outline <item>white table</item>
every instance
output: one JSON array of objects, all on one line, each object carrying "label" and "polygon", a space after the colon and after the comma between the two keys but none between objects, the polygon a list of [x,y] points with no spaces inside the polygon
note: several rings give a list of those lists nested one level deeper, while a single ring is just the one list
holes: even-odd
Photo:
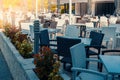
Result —
[{"label": "white table", "polygon": [[79,38],[81,39],[81,43],[84,43],[86,45],[90,45],[92,39],[90,38]]},{"label": "white table", "polygon": [[81,26],[86,26],[86,24],[84,23],[75,23],[70,25]]},{"label": "white table", "polygon": [[22,22],[21,25],[21,32],[24,34],[29,34],[29,29],[30,31],[29,25],[33,25],[33,22]]},{"label": "white table", "polygon": [[56,29],[48,28],[41,28],[41,30],[43,30],[47,29],[51,40],[53,37],[53,40],[56,36],[56,33],[60,32],[60,29]]}]

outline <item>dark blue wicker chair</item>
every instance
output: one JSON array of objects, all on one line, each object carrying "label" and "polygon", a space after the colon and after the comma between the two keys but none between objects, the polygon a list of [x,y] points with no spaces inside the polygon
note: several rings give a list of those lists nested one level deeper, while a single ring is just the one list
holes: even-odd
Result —
[{"label": "dark blue wicker chair", "polygon": [[[93,55],[97,55],[97,57],[100,53],[101,48],[106,48],[106,47],[102,45],[102,43],[104,35],[103,33],[95,32],[96,31],[91,31],[90,33],[90,37],[89,38],[93,39],[91,40],[91,44],[88,46],[86,46],[87,52],[87,56],[89,59],[89,56]],[[93,48],[99,51],[96,52],[94,50],[90,50],[90,48]]]},{"label": "dark blue wicker chair", "polygon": [[71,63],[71,60],[70,47],[76,44],[81,42],[81,39],[75,38],[71,38],[60,36],[58,36],[57,39],[57,51],[58,55],[63,57],[61,60],[61,61],[63,64],[64,69],[68,69],[66,67],[66,63],[69,63],[71,66],[72,61]]},{"label": "dark blue wicker chair", "polygon": [[55,40],[50,40],[49,38],[49,34],[47,29],[43,30],[41,30],[40,33],[40,46],[58,46],[55,44],[50,44],[50,41],[57,41]]},{"label": "dark blue wicker chair", "polygon": [[[103,33],[95,32],[96,31],[91,31],[90,33],[90,37],[92,40],[90,45],[88,46],[86,46],[86,50],[87,54],[86,55],[88,59],[90,56],[96,55],[98,58],[99,60],[99,55],[101,51],[101,48],[106,48],[106,47],[102,45],[102,43],[104,35]],[[91,50],[92,47],[94,50]],[[88,68],[88,64],[87,62],[87,66]],[[99,65],[98,63],[98,67],[99,69]],[[97,50],[97,51],[96,52],[96,50]]]},{"label": "dark blue wicker chair", "polygon": [[[43,46],[47,46],[52,48],[53,46],[54,48],[57,47],[57,43],[56,45],[57,41],[55,40],[50,40],[49,38],[49,34],[47,29],[43,29],[45,30],[41,30],[40,33],[39,38],[40,36],[40,46],[42,47]],[[53,53],[56,53],[56,49],[52,49]],[[54,44],[51,43],[52,41],[53,43]]]}]

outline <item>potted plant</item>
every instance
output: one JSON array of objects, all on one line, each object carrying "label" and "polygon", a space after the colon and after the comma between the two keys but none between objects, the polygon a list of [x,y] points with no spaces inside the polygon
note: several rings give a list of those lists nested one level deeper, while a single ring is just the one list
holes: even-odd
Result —
[{"label": "potted plant", "polygon": [[15,27],[8,24],[5,24],[4,26],[4,30],[0,31],[0,44],[1,44],[0,46],[1,52],[3,55],[8,66],[12,76],[14,80],[39,80],[37,76],[33,70],[34,66],[35,67],[33,63],[33,58],[25,59],[25,57],[23,57],[23,55],[28,56],[29,54],[31,55],[32,50],[32,46],[30,42],[28,41],[26,37],[28,36],[26,35],[21,33],[20,30]]},{"label": "potted plant", "polygon": [[52,50],[48,47],[44,46],[40,49],[40,53],[34,55],[34,63],[36,67],[34,70],[38,76],[41,80],[62,80],[64,79],[60,76],[59,72],[60,62],[58,60],[58,56],[53,54],[51,51]]},{"label": "potted plant", "polygon": [[28,41],[27,36],[26,34],[22,34],[19,29],[16,28],[16,27],[9,25],[11,24],[6,24],[4,27],[4,33],[11,41],[16,48],[19,52],[24,58],[28,58],[32,57],[32,48],[33,50],[32,45],[32,44]]}]

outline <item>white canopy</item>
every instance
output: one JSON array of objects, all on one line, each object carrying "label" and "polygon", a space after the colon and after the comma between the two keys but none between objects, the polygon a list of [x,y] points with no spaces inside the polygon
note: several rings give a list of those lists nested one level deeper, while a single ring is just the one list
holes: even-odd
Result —
[{"label": "white canopy", "polygon": [[[88,2],[88,0],[72,0],[72,3],[84,2]],[[69,3],[69,0],[60,0],[60,4]],[[101,1],[99,2],[104,1],[115,1],[113,0],[92,0],[92,2]]]},{"label": "white canopy", "polygon": [[[87,2],[87,0],[70,0],[73,2],[71,3],[83,2]],[[69,3],[69,0],[60,0],[60,4]]]}]

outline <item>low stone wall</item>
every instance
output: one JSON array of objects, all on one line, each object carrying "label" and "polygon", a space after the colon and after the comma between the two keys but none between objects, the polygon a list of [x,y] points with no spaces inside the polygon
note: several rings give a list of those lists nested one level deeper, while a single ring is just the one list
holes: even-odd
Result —
[{"label": "low stone wall", "polygon": [[35,68],[34,64],[33,63],[33,59],[32,58],[30,59],[24,59],[19,53],[14,46],[10,41],[10,39],[5,36],[1,31],[0,34],[0,48],[3,55],[7,63],[11,73],[14,80],[39,80],[35,73],[34,74],[33,68]]}]

